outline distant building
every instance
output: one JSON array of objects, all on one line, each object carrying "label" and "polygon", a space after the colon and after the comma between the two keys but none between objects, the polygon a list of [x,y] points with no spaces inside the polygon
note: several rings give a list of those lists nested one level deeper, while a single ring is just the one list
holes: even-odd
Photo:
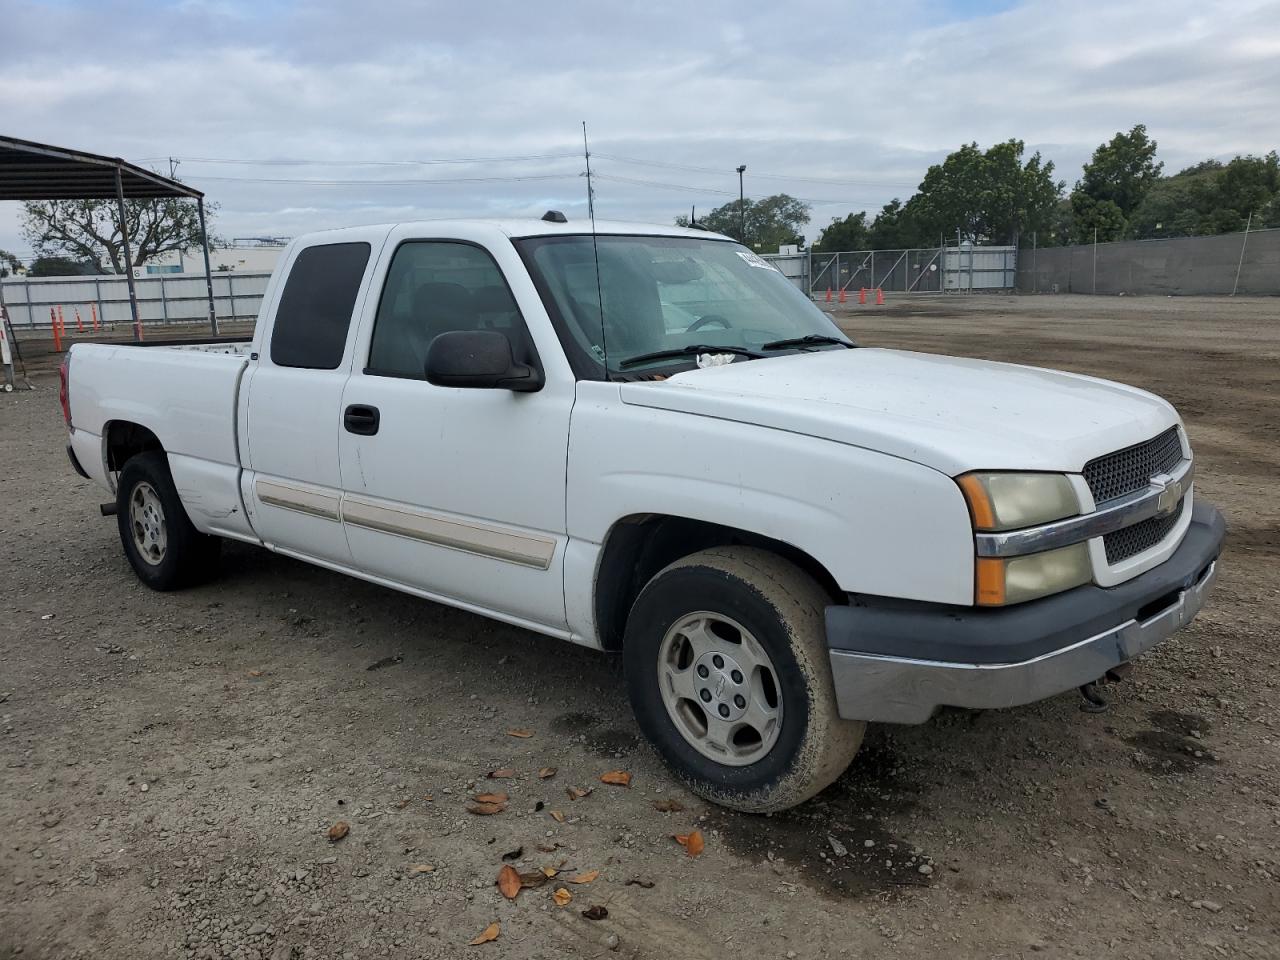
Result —
[{"label": "distant building", "polygon": [[[273,271],[278,260],[291,238],[270,237],[266,238],[236,238],[230,245],[210,250],[210,266],[213,272],[269,273]],[[179,273],[204,274],[203,252],[197,248],[181,254],[170,253],[152,260],[135,271],[136,276]]]}]

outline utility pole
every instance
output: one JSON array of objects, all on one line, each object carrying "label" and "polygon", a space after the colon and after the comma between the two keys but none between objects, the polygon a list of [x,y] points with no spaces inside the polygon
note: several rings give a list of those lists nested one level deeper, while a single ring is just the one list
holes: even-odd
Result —
[{"label": "utility pole", "polygon": [[745,219],[745,206],[743,180],[743,175],[746,169],[746,165],[740,165],[735,169],[739,176],[740,194],[740,202],[739,206],[740,218],[740,242],[746,244]]}]

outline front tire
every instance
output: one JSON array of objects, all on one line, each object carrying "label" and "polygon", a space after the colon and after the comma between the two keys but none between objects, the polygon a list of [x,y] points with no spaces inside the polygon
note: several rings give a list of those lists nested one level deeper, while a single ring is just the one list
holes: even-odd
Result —
[{"label": "front tire", "polygon": [[200,533],[191,522],[176,491],[165,454],[160,451],[146,451],[129,459],[121,472],[117,489],[117,522],[124,552],[139,579],[154,590],[167,591],[194,584],[210,576],[216,567],[221,542],[219,538]]},{"label": "front tire", "polygon": [[824,608],[831,601],[814,580],[795,565],[767,551],[743,546],[703,550],[667,566],[644,587],[631,610],[625,633],[624,662],[629,694],[639,725],[680,779],[696,794],[724,806],[752,813],[784,810],[814,796],[845,771],[861,743],[866,724],[839,719],[824,631]]}]

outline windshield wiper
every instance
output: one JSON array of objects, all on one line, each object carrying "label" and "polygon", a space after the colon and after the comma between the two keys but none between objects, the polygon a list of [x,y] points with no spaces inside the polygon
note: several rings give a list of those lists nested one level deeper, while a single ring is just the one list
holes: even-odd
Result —
[{"label": "windshield wiper", "polygon": [[675,359],[703,354],[732,354],[753,359],[763,358],[763,354],[748,349],[732,346],[688,345],[684,347],[643,354],[621,361],[619,368],[625,368],[649,362],[670,359]]},{"label": "windshield wiper", "polygon": [[826,335],[810,334],[805,336],[775,340],[762,345],[761,349],[766,351],[813,345],[839,345],[849,348],[855,348],[856,344],[844,339]]}]

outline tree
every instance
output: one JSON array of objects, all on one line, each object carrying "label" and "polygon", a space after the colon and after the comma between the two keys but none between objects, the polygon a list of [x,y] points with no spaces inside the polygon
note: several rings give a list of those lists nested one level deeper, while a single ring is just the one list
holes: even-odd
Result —
[{"label": "tree", "polygon": [[870,228],[869,245],[872,249],[901,249],[936,245],[939,235],[928,236],[919,222],[918,211],[918,202],[914,196],[905,204],[896,198],[887,203],[876,217]]},{"label": "tree", "polygon": [[[102,274],[107,263],[116,274],[125,272],[123,240],[118,221],[118,207],[114,200],[89,199],[26,202],[23,206],[23,234],[38,257],[59,256],[91,262]],[[194,202],[186,199],[165,198],[125,201],[125,217],[134,265],[139,266],[167,253],[185,251],[199,246],[201,241],[197,209]],[[206,212],[211,222],[217,204],[206,204]],[[214,238],[210,237],[211,246],[216,245]]]},{"label": "tree", "polygon": [[[747,198],[742,206],[736,199],[697,219],[698,226],[733,237],[751,248],[767,252],[775,252],[782,245],[804,246],[802,229],[810,220],[809,205],[786,194],[777,194],[758,201]],[[680,216],[675,219],[676,226],[690,226],[689,217]],[[746,233],[744,238],[741,228],[745,218]]]},{"label": "tree", "polygon": [[1155,160],[1157,143],[1148,137],[1144,125],[1138,123],[1126,134],[1117,132],[1112,140],[1098,146],[1089,162],[1084,165],[1084,174],[1074,192],[1084,194],[1098,205],[1110,201],[1125,219],[1129,218],[1161,175],[1163,164]]},{"label": "tree", "polygon": [[6,277],[12,274],[16,274],[22,267],[20,260],[15,255],[4,249],[0,249],[0,278]]},{"label": "tree", "polygon": [[1126,228],[1126,235],[1135,238],[1205,235],[1242,231],[1250,220],[1255,227],[1280,226],[1280,157],[1274,150],[1264,157],[1238,156],[1226,164],[1216,160],[1205,161],[1156,182],[1133,213]]},{"label": "tree", "polygon": [[976,143],[966,144],[927,171],[917,193],[902,207],[913,226],[914,240],[934,244],[938,236],[960,236],[978,242],[1016,244],[1023,232],[1042,229],[1050,223],[1064,184],[1053,179],[1054,163],[1042,160],[1038,151],[1023,163],[1024,142],[1011,139],[982,152]]},{"label": "tree", "polygon": [[57,256],[42,256],[33,260],[27,274],[30,277],[89,276],[103,273],[99,265],[90,261],[78,260],[67,257]]},{"label": "tree", "polygon": [[842,218],[833,218],[830,224],[822,230],[812,247],[815,252],[829,252],[852,251],[870,249],[870,230],[867,223],[867,212],[851,213]]}]

